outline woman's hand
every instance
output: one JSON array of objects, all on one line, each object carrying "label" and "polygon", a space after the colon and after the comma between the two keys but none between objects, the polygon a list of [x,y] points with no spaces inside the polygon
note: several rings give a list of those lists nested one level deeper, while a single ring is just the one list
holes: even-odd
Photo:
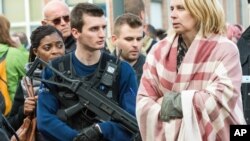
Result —
[{"label": "woman's hand", "polygon": [[36,97],[31,97],[25,98],[24,107],[24,115],[27,115],[25,116],[32,114],[34,111],[35,113],[36,104],[38,97],[39,96],[34,96]]}]

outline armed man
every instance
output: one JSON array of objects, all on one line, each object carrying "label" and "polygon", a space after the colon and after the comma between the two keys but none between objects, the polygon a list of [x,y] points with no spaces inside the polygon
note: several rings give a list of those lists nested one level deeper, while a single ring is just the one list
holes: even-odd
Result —
[{"label": "armed man", "polygon": [[[86,3],[79,3],[72,9],[70,22],[72,34],[76,40],[76,51],[50,62],[50,65],[57,69],[63,75],[74,80],[80,80],[80,84],[85,84],[84,88],[80,85],[73,85],[67,88],[59,85],[44,82],[40,89],[40,91],[37,108],[37,121],[38,129],[47,140],[73,141],[99,141],[103,140],[116,141],[124,141],[135,140],[132,133],[128,129],[121,121],[114,118],[116,120],[104,120],[99,116],[95,116],[100,112],[108,108],[103,108],[109,103],[109,111],[105,111],[113,115],[122,115],[120,113],[129,113],[124,117],[130,117],[127,115],[135,116],[135,103],[137,88],[136,76],[130,65],[126,62],[120,61],[101,51],[105,42],[106,22],[103,10],[94,4]],[[43,73],[43,79],[59,83],[64,82],[62,78],[58,77],[50,67],[47,67]],[[116,109],[121,112],[117,114],[115,110],[111,108],[117,105],[123,110]],[[98,109],[94,102],[96,99],[100,106]],[[76,110],[69,110],[76,105]],[[104,102],[100,100],[99,96],[103,97]],[[83,100],[86,96],[92,98]],[[107,96],[109,101],[105,100]]]}]

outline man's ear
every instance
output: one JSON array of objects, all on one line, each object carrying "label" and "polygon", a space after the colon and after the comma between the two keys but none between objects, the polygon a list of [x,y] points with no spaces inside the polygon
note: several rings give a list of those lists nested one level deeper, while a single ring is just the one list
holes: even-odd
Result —
[{"label": "man's ear", "polygon": [[113,42],[111,42],[113,47],[115,48],[113,49],[118,49],[117,44],[117,42],[118,36],[113,34],[111,37],[111,41]]},{"label": "man's ear", "polygon": [[112,42],[112,46],[113,46],[116,52],[114,53],[118,56],[120,50],[119,47],[118,47],[116,42],[118,38],[117,36],[113,34],[111,37]]},{"label": "man's ear", "polygon": [[80,35],[78,30],[76,28],[72,28],[71,31],[71,33],[75,39],[78,39],[79,35]]},{"label": "man's ear", "polygon": [[116,39],[117,41],[117,36],[113,34],[111,37],[112,43],[114,46],[115,44]]},{"label": "man's ear", "polygon": [[142,21],[143,23],[147,23],[146,22],[145,12],[143,11],[141,11],[139,17]]}]

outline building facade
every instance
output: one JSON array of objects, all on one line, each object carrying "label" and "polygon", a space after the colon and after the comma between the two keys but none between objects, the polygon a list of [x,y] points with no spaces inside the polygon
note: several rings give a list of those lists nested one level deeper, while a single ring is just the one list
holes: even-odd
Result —
[{"label": "building facade", "polygon": [[[29,38],[30,34],[33,29],[42,24],[40,22],[42,18],[42,9],[45,4],[51,0],[0,0],[0,13],[4,14],[11,22],[11,31],[20,32],[18,31],[25,32]],[[170,0],[143,0],[145,4],[146,16],[147,22],[158,28],[168,29],[170,25],[169,16],[170,10],[169,6]],[[226,21],[230,23],[243,25],[246,29],[250,24],[250,13],[249,11],[250,7],[247,0],[219,0],[222,4],[225,11],[226,17]],[[108,37],[112,31],[112,26],[114,18],[123,13],[124,7],[124,0],[64,0],[71,8],[75,5],[80,2],[86,2],[95,3],[102,7],[105,10],[108,22]]]}]

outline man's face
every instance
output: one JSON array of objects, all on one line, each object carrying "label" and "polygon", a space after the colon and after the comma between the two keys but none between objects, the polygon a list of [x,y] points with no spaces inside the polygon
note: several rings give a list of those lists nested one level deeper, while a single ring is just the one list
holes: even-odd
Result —
[{"label": "man's face", "polygon": [[99,50],[103,48],[105,43],[106,29],[106,20],[104,16],[98,17],[91,16],[87,15],[83,15],[83,18],[84,24],[82,28],[82,31],[80,32],[77,30],[73,28],[73,34],[74,36],[80,44],[80,46],[88,50]]},{"label": "man's face", "polygon": [[112,40],[115,46],[117,51],[122,50],[120,58],[129,62],[133,62],[137,60],[139,56],[141,48],[142,48],[143,30],[143,26],[136,28],[132,28],[126,24],[125,24],[121,26],[119,35],[114,35],[112,36]]},{"label": "man's face", "polygon": [[70,22],[70,16],[69,18],[70,13],[69,8],[64,5],[59,4],[59,5],[56,6],[52,8],[48,9],[47,10],[45,13],[45,21],[44,19],[45,24],[48,24],[53,26],[57,28],[63,35],[64,39],[70,36],[71,35]]}]

